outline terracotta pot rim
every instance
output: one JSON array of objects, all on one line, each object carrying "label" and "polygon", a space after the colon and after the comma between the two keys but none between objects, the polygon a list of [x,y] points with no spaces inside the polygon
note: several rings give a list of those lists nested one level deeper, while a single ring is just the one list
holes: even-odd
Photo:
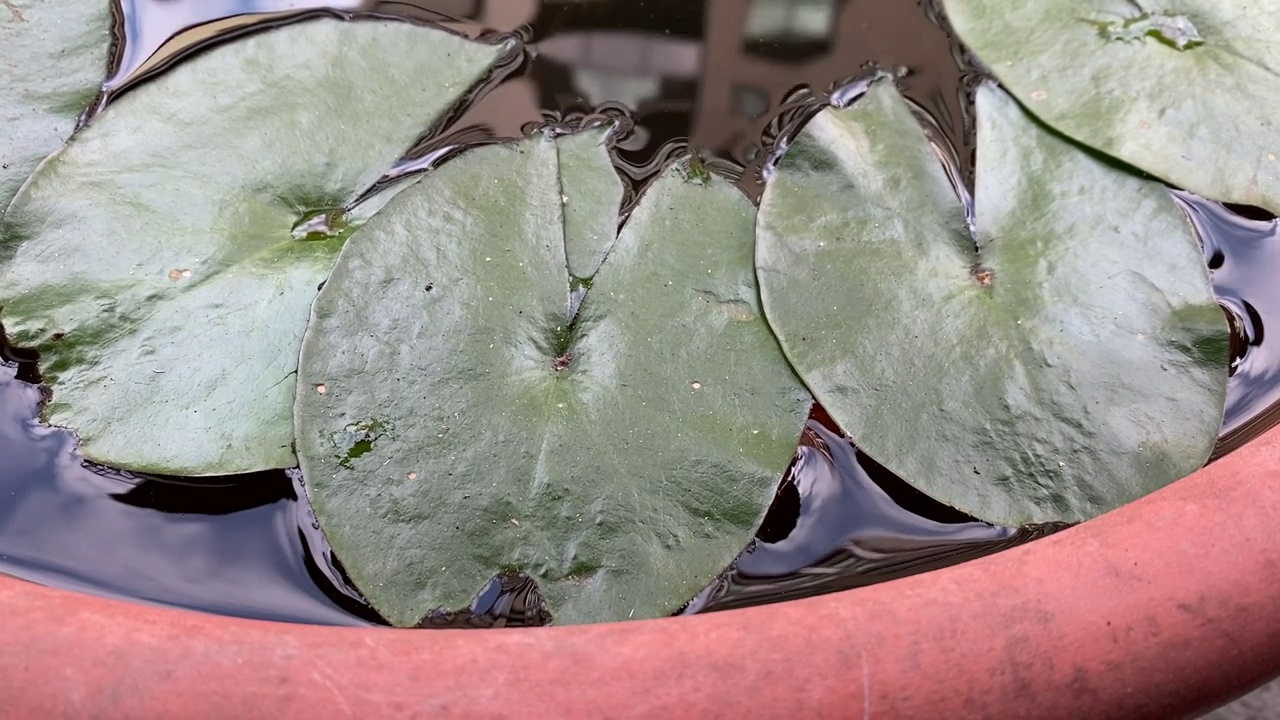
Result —
[{"label": "terracotta pot rim", "polygon": [[1280,674],[1280,563],[1274,551],[1274,518],[1280,515],[1280,429],[1274,429],[1237,452],[1176,484],[1110,514],[1037,542],[946,569],[856,590],[767,606],[683,618],[571,627],[491,631],[403,631],[299,625],[239,619],[110,600],[0,577],[0,626],[7,643],[0,657],[0,694],[13,717],[441,717],[829,717],[1192,718]]}]

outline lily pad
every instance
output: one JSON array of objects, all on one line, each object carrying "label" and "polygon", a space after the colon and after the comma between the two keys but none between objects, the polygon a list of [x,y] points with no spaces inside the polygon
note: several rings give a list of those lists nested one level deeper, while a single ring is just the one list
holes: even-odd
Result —
[{"label": "lily pad", "polygon": [[868,454],[937,500],[992,522],[1008,524],[1084,520],[1148,493],[1199,468],[1208,457],[1222,419],[1228,368],[1228,327],[1213,297],[1200,248],[1187,219],[1163,186],[1116,169],[1036,124],[1012,99],[988,84],[978,90],[976,241],[967,228],[965,211],[927,139],[893,85],[882,80],[849,109],[822,111],[790,148],[764,191],[759,220],[757,261],[765,312],[794,366],[817,398]]},{"label": "lily pad", "polygon": [[[462,609],[495,573],[521,571],[538,580],[558,623],[573,623],[663,616],[674,611],[724,568],[748,542],[794,449],[810,399],[790,370],[759,310],[752,257],[754,210],[727,180],[694,185],[675,167],[660,176],[641,199],[570,324],[566,310],[572,284],[564,256],[569,218],[559,191],[600,170],[557,162],[557,140],[537,136],[519,143],[472,150],[400,194],[351,241],[317,301],[302,353],[296,416],[299,456],[318,519],[352,578],[382,615],[396,625],[412,625],[434,609]],[[618,215],[610,198],[587,206],[593,228]]]},{"label": "lily pad", "polygon": [[945,0],[946,11],[957,33],[1028,110],[1060,132],[1182,188],[1223,201],[1256,205],[1280,214],[1280,64],[1280,0],[1164,0],[1138,3],[1131,0],[1048,0],[1014,3],[999,0]]},{"label": "lily pad", "polygon": [[42,166],[15,199],[0,229],[0,320],[14,345],[39,349],[42,371],[54,394],[45,408],[46,421],[78,431],[83,454],[93,461],[134,470],[184,475],[236,473],[294,465],[291,413],[297,355],[312,301],[350,230],[342,206],[376,180],[411,142],[486,72],[501,48],[398,22],[344,23],[326,18],[258,34],[198,56],[116,101]]},{"label": "lily pad", "polygon": [[7,0],[0,4],[0,121],[0,209],[0,214],[41,160],[59,148],[74,129],[78,118],[97,94],[106,72],[110,39],[111,3],[107,0]]}]

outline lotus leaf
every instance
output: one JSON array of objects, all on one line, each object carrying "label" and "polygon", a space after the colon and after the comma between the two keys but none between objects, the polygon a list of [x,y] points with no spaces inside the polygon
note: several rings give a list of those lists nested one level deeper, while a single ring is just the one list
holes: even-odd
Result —
[{"label": "lotus leaf", "polygon": [[572,191],[608,168],[608,157],[594,153],[563,164],[565,139],[535,138],[473,150],[443,166],[392,200],[347,246],[318,300],[302,351],[296,418],[301,464],[320,524],[355,582],[386,619],[409,626],[436,609],[463,609],[495,573],[525,572],[538,581],[558,622],[573,623],[669,615],[721,571],[748,542],[795,447],[809,402],[760,314],[752,259],[754,208],[727,180],[691,183],[679,167],[666,170],[643,195],[571,320],[568,300],[575,283],[566,268],[566,247],[573,227],[612,227],[618,212],[615,195]]},{"label": "lotus leaf", "polygon": [[765,190],[759,218],[757,259],[764,309],[792,364],[817,398],[868,454],[932,497],[985,520],[1005,524],[1083,520],[1137,498],[1194,471],[1207,460],[1222,420],[1228,368],[1228,327],[1213,297],[1197,237],[1165,187],[1115,168],[1040,126],[1003,92],[987,84],[977,91],[976,242],[967,225],[965,211],[926,136],[891,83],[882,80],[847,110],[825,110],[808,125],[787,152]]}]

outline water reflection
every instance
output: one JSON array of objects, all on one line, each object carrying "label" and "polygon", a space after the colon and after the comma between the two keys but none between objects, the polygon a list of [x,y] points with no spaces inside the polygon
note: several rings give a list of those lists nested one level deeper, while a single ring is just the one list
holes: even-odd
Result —
[{"label": "water reflection", "polygon": [[36,423],[39,389],[16,380],[14,367],[0,367],[0,536],[0,571],[41,583],[164,604],[193,607],[239,616],[342,625],[366,623],[329,600],[306,567],[307,558],[298,532],[297,505],[292,487],[283,475],[249,478],[236,485],[159,486],[126,474],[98,473],[82,464],[70,433]]},{"label": "water reflection", "polygon": [[744,574],[758,576],[784,575],[827,559],[835,548],[850,546],[877,548],[882,552],[935,547],[946,544],[1004,540],[1014,535],[1013,530],[973,521],[942,522],[924,517],[903,507],[872,479],[853,445],[836,430],[811,419],[806,426],[795,461],[782,480],[779,493],[794,491],[799,501],[796,525],[792,531],[772,542],[765,538],[739,560],[736,568]]},{"label": "water reflection", "polygon": [[[971,559],[1054,529],[1046,528],[1020,532],[975,521],[942,506],[933,509],[922,495],[909,505],[892,496],[886,487],[901,483],[858,452],[853,444],[842,436],[823,412],[806,424],[795,459],[781,481],[776,498],[757,535],[758,540],[739,557],[732,571],[697,596],[684,612],[719,610],[855,587]],[[940,514],[946,519],[932,519],[925,514]]]},{"label": "water reflection", "polygon": [[[933,117],[967,173],[971,151],[965,69],[955,61],[959,48],[933,17],[931,8],[910,1],[867,3],[839,0],[403,0],[398,2],[287,0],[121,0],[122,35],[107,85],[108,97],[216,41],[320,12],[346,17],[394,17],[442,26],[469,36],[504,35],[524,49],[523,60],[504,68],[482,93],[406,155],[410,158],[439,158],[442,144],[513,139],[546,122],[572,122],[606,108],[624,109],[628,120],[616,148],[621,168],[640,182],[654,173],[668,157],[688,146],[740,168],[750,166],[764,154],[777,115],[802,88],[818,99],[874,66],[901,69],[905,94]],[[399,173],[431,164],[425,162],[401,167]]]},{"label": "water reflection", "polygon": [[1266,217],[1246,217],[1219,204],[1184,192],[1174,192],[1200,232],[1217,297],[1231,319],[1233,330],[1233,356],[1223,432],[1215,456],[1230,452],[1275,424],[1280,418],[1280,351],[1272,337],[1269,343],[1265,324],[1280,316],[1280,296],[1275,287],[1276,272],[1280,265],[1280,222],[1261,211],[1242,208],[1242,212]]},{"label": "water reflection", "polygon": [[307,0],[119,0],[116,6],[116,45],[111,69],[103,87],[109,91],[119,88],[167,64],[176,55],[211,38],[228,34],[239,28],[317,8],[357,9],[363,0],[331,0],[327,2]]},{"label": "water reflection", "polygon": [[[946,506],[927,507],[933,502],[922,496],[904,504],[901,493],[915,493],[862,454],[821,415],[807,423],[795,461],[783,479],[756,543],[740,556],[732,570],[697,596],[686,609],[686,613],[724,610],[854,588],[955,564],[1041,537],[1067,526],[1060,524],[1016,529],[997,527],[967,518]],[[775,537],[773,523],[782,523],[784,532]],[[934,520],[924,515],[942,515]]]}]

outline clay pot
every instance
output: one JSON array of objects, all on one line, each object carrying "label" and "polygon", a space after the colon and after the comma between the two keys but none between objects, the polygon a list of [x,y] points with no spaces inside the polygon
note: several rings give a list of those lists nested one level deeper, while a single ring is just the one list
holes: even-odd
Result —
[{"label": "clay pot", "polygon": [[1060,534],[985,559],[885,584],[801,601],[685,618],[573,627],[490,631],[414,631],[317,627],[243,620],[113,601],[0,578],[0,706],[5,717],[231,718],[424,717],[877,718],[1160,719],[1193,717],[1248,691],[1280,672],[1280,533],[1280,429],[1275,429],[1225,459],[1147,498]]}]

